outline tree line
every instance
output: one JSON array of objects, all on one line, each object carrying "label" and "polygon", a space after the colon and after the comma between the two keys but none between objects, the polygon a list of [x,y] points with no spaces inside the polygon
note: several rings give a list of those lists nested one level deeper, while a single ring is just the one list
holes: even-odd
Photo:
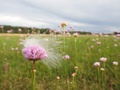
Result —
[{"label": "tree line", "polygon": [[[29,34],[27,33],[32,34],[45,34],[43,33],[48,34],[52,33],[59,34],[61,33],[60,30],[55,30],[48,28],[36,28],[32,27],[34,28],[28,27],[15,26],[5,25],[0,25],[0,33],[15,33],[20,34],[18,33],[23,34]],[[91,34],[91,32],[82,31],[76,30],[78,31],[73,30],[69,31],[71,30],[67,31],[66,30],[66,34],[68,32],[71,34],[76,33],[86,35],[87,34]]]}]

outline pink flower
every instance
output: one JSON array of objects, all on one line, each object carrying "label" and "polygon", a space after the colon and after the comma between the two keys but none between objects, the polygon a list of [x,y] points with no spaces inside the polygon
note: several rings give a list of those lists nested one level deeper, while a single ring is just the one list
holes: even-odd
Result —
[{"label": "pink flower", "polygon": [[64,57],[67,61],[68,59],[69,61],[70,57],[69,55],[65,55]]},{"label": "pink flower", "polygon": [[96,39],[92,39],[93,43],[95,40]]},{"label": "pink flower", "polygon": [[103,57],[102,58],[101,56],[100,61],[105,62],[107,61],[107,58]]},{"label": "pink flower", "polygon": [[116,47],[119,45],[115,44],[113,45]]},{"label": "pink flower", "polygon": [[120,34],[115,35],[118,37],[120,37]]},{"label": "pink flower", "polygon": [[4,26],[0,26],[0,28],[4,28]]},{"label": "pink flower", "polygon": [[91,46],[91,48],[94,48],[94,46]]},{"label": "pink flower", "polygon": [[73,33],[74,38],[75,37],[78,37],[78,33]]},{"label": "pink flower", "polygon": [[18,32],[22,32],[22,29],[18,29]]},{"label": "pink flower", "polygon": [[98,45],[101,45],[101,42],[97,42]]},{"label": "pink flower", "polygon": [[12,48],[10,49],[13,51],[16,49]]},{"label": "pink flower", "polygon": [[100,62],[95,62],[93,66],[98,67],[100,66]]},{"label": "pink flower", "polygon": [[105,37],[108,37],[108,35],[105,35]]},{"label": "pink flower", "polygon": [[39,46],[33,45],[26,47],[22,49],[22,51],[24,55],[25,58],[29,60],[41,60],[47,57],[47,55],[45,49]]},{"label": "pink flower", "polygon": [[98,36],[101,37],[102,35],[102,33],[99,33]]},{"label": "pink flower", "polygon": [[16,47],[15,50],[18,50],[18,47]]},{"label": "pink flower", "polygon": [[117,66],[118,64],[119,63],[115,61],[114,60],[113,65]]}]

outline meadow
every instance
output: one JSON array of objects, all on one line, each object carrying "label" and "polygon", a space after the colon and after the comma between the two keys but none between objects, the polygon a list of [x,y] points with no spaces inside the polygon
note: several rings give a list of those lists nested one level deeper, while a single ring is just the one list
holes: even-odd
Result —
[{"label": "meadow", "polygon": [[[65,59],[63,57],[64,63],[58,68],[49,68],[40,61],[36,63],[36,72],[35,83],[36,81],[35,88],[37,90],[120,90],[120,64],[119,66],[120,60],[120,38],[119,36],[111,35],[104,35],[100,36],[96,35],[79,35],[75,37],[74,35],[68,36],[63,36],[55,35],[51,36],[47,35],[48,39],[49,41],[49,37],[57,38],[60,42],[64,41],[64,46],[63,43],[60,43],[61,47],[59,48],[60,50],[61,55],[67,55],[71,58]],[[31,82],[32,84],[31,77],[32,77],[31,72],[31,67],[32,63],[24,58],[23,54],[22,53],[22,47],[20,43],[23,40],[29,36],[27,35],[18,34],[16,35],[8,34],[6,35],[0,35],[0,90],[31,90]]]}]

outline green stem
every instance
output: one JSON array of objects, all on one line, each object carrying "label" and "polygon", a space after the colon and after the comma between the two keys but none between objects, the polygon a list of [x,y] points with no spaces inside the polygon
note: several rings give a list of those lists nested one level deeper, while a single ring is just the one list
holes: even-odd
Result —
[{"label": "green stem", "polygon": [[98,83],[100,87],[100,78],[99,67],[97,67],[98,77]]},{"label": "green stem", "polygon": [[35,72],[33,72],[33,76],[32,85],[32,90],[35,90],[35,80],[36,76]]},{"label": "green stem", "polygon": [[117,66],[114,67],[115,71],[115,79],[117,79]]},{"label": "green stem", "polygon": [[105,62],[103,62],[104,67],[105,69]]},{"label": "green stem", "polygon": [[75,77],[73,75],[72,81],[73,89],[75,89]]},{"label": "green stem", "polygon": [[58,79],[56,85],[57,83],[56,87],[56,90],[58,90],[58,87],[59,81]]},{"label": "green stem", "polygon": [[75,38],[75,61],[76,59],[76,36]]},{"label": "green stem", "polygon": [[70,77],[66,76],[66,90],[69,90],[69,78]]},{"label": "green stem", "polygon": [[77,48],[76,47],[77,37],[73,37],[75,38],[75,50],[74,55],[75,53],[74,57],[75,55],[75,64],[77,64]]},{"label": "green stem", "polygon": [[2,33],[4,33],[4,29],[2,27]]},{"label": "green stem", "polygon": [[65,28],[63,26],[63,33],[64,45],[64,54],[65,52]]},{"label": "green stem", "polygon": [[36,74],[35,65],[35,61],[33,61],[32,68],[32,90],[35,90],[35,82]]},{"label": "green stem", "polygon": [[102,78],[101,76],[102,80],[102,86],[103,90],[105,90],[105,81],[104,72],[102,72]]}]

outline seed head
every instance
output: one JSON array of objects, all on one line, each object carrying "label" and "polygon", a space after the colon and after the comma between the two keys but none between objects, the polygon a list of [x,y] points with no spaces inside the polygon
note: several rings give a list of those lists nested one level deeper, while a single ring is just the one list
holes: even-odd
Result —
[{"label": "seed head", "polygon": [[63,61],[62,59],[64,58],[62,56],[59,52],[59,45],[58,41],[59,43],[58,39],[57,39],[52,36],[48,37],[50,38],[43,36],[39,36],[35,35],[37,36],[30,36],[28,37],[24,40],[22,42],[23,47],[22,52],[25,58],[29,60],[29,61],[33,60],[32,61],[34,60],[37,61],[39,60],[44,64],[50,68],[56,68],[60,66],[61,66],[61,65]]},{"label": "seed head", "polygon": [[74,77],[78,74],[74,73],[73,72],[72,77]]},{"label": "seed head", "polygon": [[103,68],[99,69],[103,72],[106,70]]},{"label": "seed head", "polygon": [[36,73],[36,70],[34,68],[33,72]]},{"label": "seed head", "polygon": [[78,68],[78,66],[75,66],[74,69],[77,70]]},{"label": "seed head", "polygon": [[56,80],[60,80],[60,77],[59,76],[55,77],[58,79]]},{"label": "seed head", "polygon": [[62,22],[61,25],[62,27],[66,27],[66,23],[64,22]]}]

